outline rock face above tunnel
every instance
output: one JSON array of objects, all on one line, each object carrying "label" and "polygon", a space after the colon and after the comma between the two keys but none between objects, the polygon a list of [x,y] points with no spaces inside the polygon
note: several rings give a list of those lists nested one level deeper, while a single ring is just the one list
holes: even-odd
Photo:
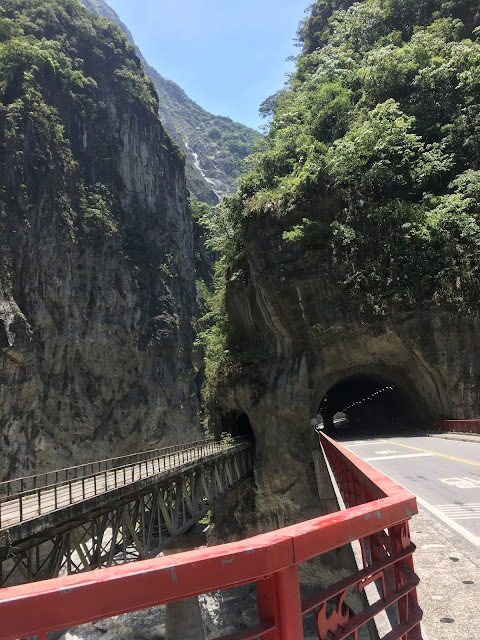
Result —
[{"label": "rock face above tunnel", "polygon": [[[222,393],[227,411],[247,412],[257,440],[259,456],[271,457],[270,470],[259,470],[259,488],[287,505],[295,492],[307,499],[290,476],[305,464],[309,424],[329,389],[347,379],[383,380],[383,386],[400,387],[412,408],[412,419],[431,417],[477,417],[479,396],[479,368],[478,307],[480,286],[479,165],[479,118],[465,118],[478,93],[478,4],[454,0],[448,3],[360,2],[314,2],[298,33],[303,49],[297,59],[296,70],[286,87],[262,105],[273,116],[263,151],[239,186],[239,192],[225,207],[233,230],[228,237],[227,307],[233,328],[229,361],[225,360],[231,374]],[[418,51],[442,52],[443,68],[452,82],[440,82],[437,54],[418,57]]]},{"label": "rock face above tunnel", "polygon": [[225,415],[233,410],[247,414],[255,434],[257,448],[256,479],[258,488],[253,526],[274,528],[295,520],[305,519],[315,508],[317,497],[311,466],[311,450],[314,439],[311,423],[325,394],[337,383],[357,376],[384,380],[401,389],[411,404],[414,421],[440,416],[457,417],[475,417],[480,402],[479,379],[480,374],[478,324],[474,317],[457,317],[439,308],[428,308],[376,318],[361,312],[358,303],[339,288],[325,282],[313,258],[302,251],[301,245],[282,243],[272,227],[250,232],[245,254],[244,278],[237,278],[227,287],[227,307],[244,364],[223,388],[222,399]]},{"label": "rock face above tunnel", "polygon": [[[158,121],[156,101],[133,50],[121,34],[74,2],[50,2],[41,25],[33,14],[42,8],[10,2],[5,19],[22,21],[23,33],[11,58],[11,73],[2,78],[4,93],[0,116],[2,136],[0,211],[0,478],[112,456],[186,439],[193,440],[199,435],[192,352],[195,293],[191,220],[187,205],[183,158]],[[57,60],[56,66],[32,65],[29,53],[33,43]],[[16,72],[25,74],[23,83],[16,80]],[[43,41],[42,23],[49,37]]]}]

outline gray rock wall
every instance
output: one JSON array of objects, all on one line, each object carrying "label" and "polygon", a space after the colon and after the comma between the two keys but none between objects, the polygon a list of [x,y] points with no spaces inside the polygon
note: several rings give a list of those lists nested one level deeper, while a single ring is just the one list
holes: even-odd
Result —
[{"label": "gray rock wall", "polygon": [[[125,95],[106,82],[98,90],[96,111],[87,115],[74,111],[65,95],[52,98],[63,124],[76,166],[70,169],[35,128],[23,120],[22,163],[17,163],[18,146],[7,150],[0,169],[5,187],[0,202],[0,479],[198,438],[200,431],[192,355],[194,335],[193,319],[196,309],[191,220],[187,205],[183,163],[153,112],[125,101]],[[113,231],[100,219],[87,217],[78,196],[84,182],[106,184],[113,195]]]},{"label": "gray rock wall", "polygon": [[416,421],[437,417],[468,418],[478,417],[480,406],[480,352],[479,323],[475,315],[458,316],[425,302],[423,309],[374,318],[362,312],[360,304],[343,291],[331,285],[312,254],[297,243],[289,246],[279,238],[278,228],[273,222],[260,230],[251,228],[245,253],[244,276],[236,278],[227,288],[227,307],[242,358],[236,373],[220,387],[219,403],[224,416],[234,411],[247,414],[256,437],[255,480],[256,484],[252,531],[267,530],[319,514],[311,454],[313,436],[310,420],[316,417],[320,402],[331,387],[342,380],[356,376],[370,376],[387,380],[403,391],[413,408],[413,416]]}]

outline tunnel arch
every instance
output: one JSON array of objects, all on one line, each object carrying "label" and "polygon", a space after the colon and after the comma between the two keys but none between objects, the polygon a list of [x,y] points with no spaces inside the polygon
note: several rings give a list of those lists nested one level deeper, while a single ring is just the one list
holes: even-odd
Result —
[{"label": "tunnel arch", "polygon": [[[255,439],[253,429],[247,414],[233,411],[222,416],[221,425],[221,432],[230,434],[234,437],[246,437],[253,441]],[[220,436],[220,433],[216,435]]]},{"label": "tunnel arch", "polygon": [[[358,367],[336,372],[324,378],[319,385],[315,413],[327,429],[332,429],[345,426],[358,429],[364,433],[368,432],[377,433],[390,432],[418,424],[432,415],[432,408],[407,375],[401,370],[383,365],[376,367]],[[339,421],[333,421],[334,416],[341,413],[346,414],[346,424],[339,425]]]},{"label": "tunnel arch", "polygon": [[[377,376],[363,374],[347,377],[333,385],[323,397],[318,408],[318,412],[322,417],[325,428],[334,429],[340,425],[360,429],[364,432],[388,432],[408,427],[417,420],[418,411],[417,404],[402,387],[390,380]],[[345,425],[334,420],[335,416],[346,416]]]}]

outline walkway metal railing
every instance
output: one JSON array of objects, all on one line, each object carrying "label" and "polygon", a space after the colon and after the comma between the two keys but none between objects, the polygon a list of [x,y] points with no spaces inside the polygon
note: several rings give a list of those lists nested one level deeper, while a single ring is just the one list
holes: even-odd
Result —
[{"label": "walkway metal railing", "polygon": [[[61,578],[0,590],[0,640],[9,640],[36,635],[41,640],[46,640],[48,632],[247,583],[256,583],[259,622],[240,632],[216,640],[300,640],[303,636],[302,617],[314,609],[319,640],[343,640],[349,637],[358,638],[358,630],[388,606],[393,628],[382,640],[421,640],[419,624],[422,615],[416,600],[417,578],[413,571],[412,554],[415,548],[409,539],[408,520],[416,511],[416,497],[362,461],[339,444],[322,434],[320,439],[349,507],[345,510],[238,542]],[[300,596],[298,567],[301,563],[349,543],[359,539],[362,550],[363,568],[303,601]],[[353,615],[343,603],[350,588],[360,592],[373,581],[380,586],[381,596],[360,613]]]},{"label": "walkway metal railing", "polygon": [[188,449],[206,444],[205,440],[199,440],[135,453],[83,464],[66,468],[0,482],[0,497],[8,496],[38,488],[49,486],[66,481],[96,474],[116,468],[172,454],[182,450]]},{"label": "walkway metal railing", "polygon": [[465,433],[480,434],[480,419],[469,419],[467,420],[431,420],[419,425],[419,428],[436,431],[446,432]]},{"label": "walkway metal railing", "polygon": [[241,437],[225,441],[200,441],[136,453],[131,455],[108,459],[0,483],[0,529],[33,519],[39,516],[126,485],[201,458],[243,445],[247,440]]}]

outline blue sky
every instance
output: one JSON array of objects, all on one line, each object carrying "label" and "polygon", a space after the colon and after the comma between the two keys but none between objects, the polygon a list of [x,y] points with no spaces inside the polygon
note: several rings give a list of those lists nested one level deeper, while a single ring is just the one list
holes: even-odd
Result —
[{"label": "blue sky", "polygon": [[306,0],[106,0],[130,30],[147,61],[163,75],[179,84],[189,96],[201,106],[215,115],[228,116],[234,120],[255,128],[265,122],[258,115],[258,107],[263,100],[283,86],[286,74],[294,69],[293,63],[285,60],[288,56],[297,55],[299,50],[293,45],[298,24],[305,16],[304,10],[312,3]]}]

